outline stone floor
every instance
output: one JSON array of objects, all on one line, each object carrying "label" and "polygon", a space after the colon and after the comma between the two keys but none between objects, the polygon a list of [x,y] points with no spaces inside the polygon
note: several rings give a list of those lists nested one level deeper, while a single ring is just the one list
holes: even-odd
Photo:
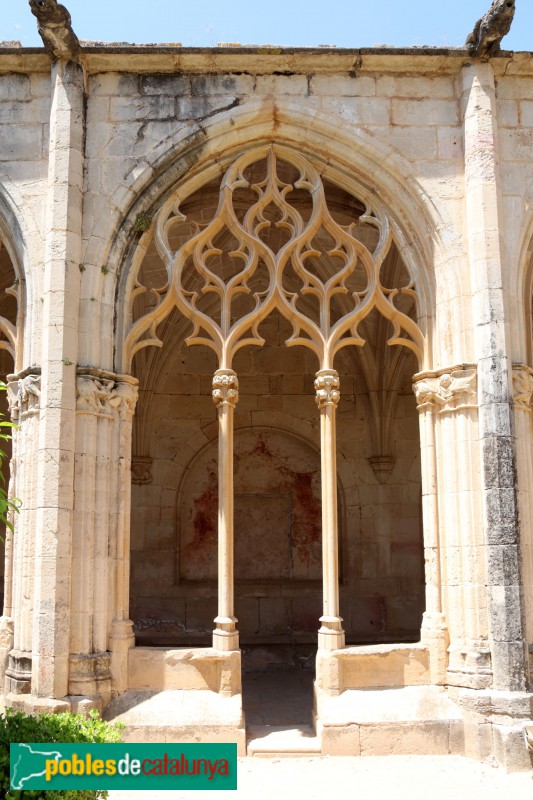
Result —
[{"label": "stone floor", "polygon": [[[236,792],[217,791],[216,797],[223,800],[323,800],[334,791],[337,796],[344,794],[348,797],[392,797],[396,800],[455,800],[501,800],[502,796],[533,800],[533,782],[531,773],[506,774],[503,770],[459,756],[404,756],[324,757],[304,754],[297,757],[270,756],[266,750],[261,757],[238,758],[238,788]],[[310,730],[313,699],[313,672],[298,670],[243,674],[243,697],[249,739],[260,732],[267,738],[283,728],[303,731]],[[143,800],[200,800],[214,797],[212,791],[177,791],[143,792]],[[138,792],[111,791],[108,800],[138,800]]]},{"label": "stone floor", "polygon": [[[211,800],[216,795],[217,800],[321,800],[333,796],[351,798],[393,798],[397,800],[459,800],[500,800],[505,797],[527,800],[533,799],[533,782],[531,773],[507,774],[502,770],[458,756],[416,756],[272,758],[241,758],[238,762],[238,788],[236,792],[216,791],[180,791],[142,792],[142,800]],[[109,792],[109,800],[138,800],[140,792]]]}]

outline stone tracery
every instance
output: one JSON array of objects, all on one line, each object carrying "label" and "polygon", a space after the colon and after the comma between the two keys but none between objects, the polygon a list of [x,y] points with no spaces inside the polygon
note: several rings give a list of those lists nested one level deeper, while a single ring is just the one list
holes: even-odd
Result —
[{"label": "stone tracery", "polygon": [[[229,367],[236,352],[244,346],[264,344],[257,327],[275,307],[293,323],[293,334],[286,344],[306,346],[313,350],[324,368],[332,367],[334,357],[341,348],[349,344],[362,346],[365,342],[357,328],[374,308],[393,325],[388,344],[404,344],[421,360],[424,345],[422,333],[412,318],[398,308],[397,299],[402,296],[418,300],[413,284],[402,287],[385,288],[380,279],[381,268],[393,242],[390,224],[385,213],[375,214],[368,206],[352,224],[345,226],[336,222],[329,209],[324,184],[317,169],[303,156],[279,145],[266,145],[243,155],[230,166],[221,182],[217,212],[209,225],[202,227],[176,250],[172,240],[186,220],[180,208],[189,195],[186,186],[169,199],[158,214],[155,226],[155,242],[166,271],[167,282],[158,288],[144,286],[137,278],[131,301],[149,293],[156,305],[133,323],[126,338],[125,359],[128,364],[141,348],[151,345],[162,346],[156,329],[175,306],[194,324],[193,332],[187,339],[187,344],[204,344],[217,352],[222,370]],[[224,251],[214,242],[223,231],[230,234],[239,244],[227,254],[233,264],[240,262],[244,265],[227,279],[209,264]],[[258,198],[241,220],[235,202],[236,191],[249,188]],[[371,251],[354,230],[363,226],[377,232],[377,242]],[[311,210],[306,220],[296,204],[291,204],[291,194],[304,191]],[[262,162],[266,164],[266,178],[253,184],[247,176],[247,169]],[[277,249],[266,242],[263,234],[283,231],[290,238]],[[297,169],[298,177],[288,183],[280,177],[282,163]],[[243,313],[236,300],[244,296],[253,296],[253,308]],[[305,301],[315,297],[319,307],[319,318],[316,322]],[[317,271],[316,260],[322,257],[329,267],[324,281]],[[326,251],[317,249],[316,236],[329,237],[331,245]],[[268,276],[267,284],[255,291],[253,283]],[[217,310],[203,302],[206,297],[219,302]],[[279,215],[276,221],[270,219],[273,210]]]}]

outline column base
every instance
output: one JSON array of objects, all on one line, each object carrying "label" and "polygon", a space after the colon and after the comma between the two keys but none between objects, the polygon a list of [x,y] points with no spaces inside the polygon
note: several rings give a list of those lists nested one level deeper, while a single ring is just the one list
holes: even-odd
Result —
[{"label": "column base", "polygon": [[5,690],[6,694],[21,695],[27,695],[31,693],[32,677],[32,653],[15,650],[11,650],[8,657],[7,667],[5,673]]},{"label": "column base", "polygon": [[111,660],[111,678],[112,692],[116,694],[122,694],[128,687],[128,666],[129,652],[135,645],[135,638],[133,630],[133,621],[129,620],[114,620],[112,624],[112,629],[110,638]]},{"label": "column base", "polygon": [[68,688],[69,696],[98,699],[101,706],[105,706],[111,698],[111,653],[104,653],[71,655],[69,662],[69,681]]},{"label": "column base", "polygon": [[492,760],[509,772],[531,770],[532,766],[531,754],[528,750],[528,733],[533,715],[533,693],[519,691],[475,690],[451,687],[448,692],[450,698],[461,707],[464,717],[465,755],[479,760]]},{"label": "column base", "polygon": [[449,664],[446,675],[446,683],[451,686],[475,689],[486,689],[492,686],[493,678],[490,649],[486,641],[473,641],[460,645],[452,645],[448,648],[449,656]]},{"label": "column base", "polygon": [[345,633],[342,627],[342,618],[330,616],[323,616],[320,618],[321,626],[318,632],[318,648],[322,650],[337,650],[345,647]]},{"label": "column base", "polygon": [[14,643],[14,623],[11,617],[2,616],[0,619],[0,687],[4,687],[9,654],[13,649]]},{"label": "column base", "polygon": [[439,612],[424,612],[421,630],[421,642],[428,647],[429,653],[429,659],[430,681],[432,685],[446,685],[446,674],[448,663],[448,657],[449,635],[445,615]]},{"label": "column base", "polygon": [[217,616],[214,621],[216,627],[213,633],[213,648],[218,650],[227,651],[232,651],[239,650],[239,634],[236,628],[237,619],[234,617],[223,617]]}]

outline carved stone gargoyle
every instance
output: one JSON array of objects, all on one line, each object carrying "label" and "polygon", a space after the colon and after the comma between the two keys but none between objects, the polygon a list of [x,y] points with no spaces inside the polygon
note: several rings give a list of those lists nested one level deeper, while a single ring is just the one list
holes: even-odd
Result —
[{"label": "carved stone gargoyle", "polygon": [[473,31],[468,37],[465,44],[470,56],[478,58],[485,61],[499,53],[501,40],[510,31],[515,12],[515,0],[493,0],[491,7],[483,17],[477,21]]},{"label": "carved stone gargoyle", "polygon": [[53,60],[76,60],[80,49],[79,41],[71,26],[71,17],[66,7],[57,3],[57,0],[29,0],[31,10],[38,20],[38,30],[46,50]]}]

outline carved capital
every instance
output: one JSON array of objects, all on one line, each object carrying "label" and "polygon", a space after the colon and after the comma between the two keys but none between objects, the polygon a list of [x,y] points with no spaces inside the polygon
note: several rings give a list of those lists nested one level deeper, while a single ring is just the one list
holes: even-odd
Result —
[{"label": "carved capital", "polygon": [[237,374],[232,370],[222,369],[215,372],[212,383],[212,392],[213,400],[216,406],[224,405],[228,405],[234,408],[237,404],[239,399],[239,386]]},{"label": "carved capital", "polygon": [[134,455],[132,458],[131,467],[132,483],[136,485],[147,485],[153,483],[153,478],[151,469],[152,467],[153,459],[148,456],[142,456]]},{"label": "carved capital", "polygon": [[123,376],[92,369],[87,371],[79,372],[76,380],[77,412],[105,417],[118,417],[122,419],[127,419],[133,417],[138,394],[138,387],[135,379],[130,376]]},{"label": "carved capital", "polygon": [[462,365],[434,372],[420,373],[414,377],[413,390],[417,399],[418,410],[434,409],[441,414],[477,407],[477,368],[473,365]]},{"label": "carved capital", "polygon": [[28,417],[38,415],[40,410],[41,382],[41,375],[34,371],[26,371],[17,375],[10,375],[7,380],[8,392],[8,399],[11,421],[18,422]]},{"label": "carved capital", "polygon": [[327,370],[321,370],[316,373],[316,377],[314,383],[314,387],[316,391],[316,401],[319,408],[321,409],[327,406],[332,406],[337,407],[340,399],[340,381],[338,373],[332,369]]},{"label": "carved capital", "polygon": [[531,412],[533,407],[533,369],[523,364],[513,364],[512,380],[513,382],[513,398],[516,409]]}]

